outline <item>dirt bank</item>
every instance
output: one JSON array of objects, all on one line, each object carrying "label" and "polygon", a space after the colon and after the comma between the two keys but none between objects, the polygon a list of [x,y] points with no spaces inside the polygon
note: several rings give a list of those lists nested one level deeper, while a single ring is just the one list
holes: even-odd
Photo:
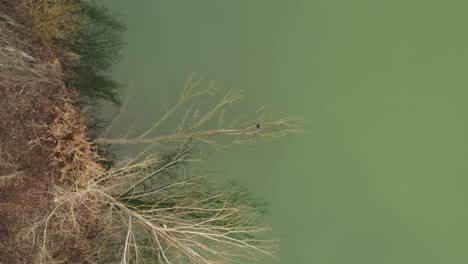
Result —
[{"label": "dirt bank", "polygon": [[[66,87],[61,60],[52,50],[45,47],[34,37],[23,17],[13,7],[11,1],[0,1],[0,165],[0,263],[36,263],[57,261],[61,263],[87,263],[92,255],[92,245],[99,233],[94,219],[82,205],[76,205],[80,214],[64,217],[60,223],[52,223],[55,219],[44,220],[48,212],[54,209],[54,193],[69,188],[79,188],[84,185],[91,175],[101,171],[95,146],[90,143],[90,135],[86,126],[86,116],[76,102],[78,97],[71,87]],[[49,225],[47,240],[42,239],[45,224]],[[46,243],[48,250],[43,250]]]}]

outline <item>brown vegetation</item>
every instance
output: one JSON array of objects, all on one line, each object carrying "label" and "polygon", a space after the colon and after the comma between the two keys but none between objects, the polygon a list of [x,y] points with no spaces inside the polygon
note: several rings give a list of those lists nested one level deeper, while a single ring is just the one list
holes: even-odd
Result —
[{"label": "brown vegetation", "polygon": [[44,46],[49,47],[55,46],[59,44],[63,45],[64,44],[69,45],[76,41],[76,39],[79,35],[78,33],[88,18],[80,11],[84,8],[84,3],[80,1],[58,0],[43,0],[39,1],[35,0],[23,0],[21,3],[21,9],[32,21],[31,28],[36,37],[39,38]]}]

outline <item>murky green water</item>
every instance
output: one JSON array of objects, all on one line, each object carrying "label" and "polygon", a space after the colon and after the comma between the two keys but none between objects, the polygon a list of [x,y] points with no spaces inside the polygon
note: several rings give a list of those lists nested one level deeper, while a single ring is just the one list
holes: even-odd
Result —
[{"label": "murky green water", "polygon": [[142,1],[116,0],[107,2],[111,8],[119,11],[129,28],[126,37],[125,57],[114,73],[117,79],[132,83],[137,89],[134,94],[135,107],[144,121],[160,117],[164,103],[172,103],[188,75],[193,71],[219,80],[218,85],[226,90],[241,88],[249,95],[236,108],[242,110],[252,110],[265,103],[308,118],[307,134],[291,136],[270,144],[241,147],[214,155],[214,169],[223,171],[225,179],[233,179],[247,184],[270,203],[272,212],[270,221],[281,244],[280,263],[362,264],[468,263],[468,257],[468,138],[468,88],[467,64],[468,60],[467,1],[213,1]]}]

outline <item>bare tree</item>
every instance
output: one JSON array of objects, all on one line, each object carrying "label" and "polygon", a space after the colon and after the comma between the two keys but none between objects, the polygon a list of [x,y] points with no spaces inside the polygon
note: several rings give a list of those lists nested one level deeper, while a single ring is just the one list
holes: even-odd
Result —
[{"label": "bare tree", "polygon": [[[216,147],[227,147],[237,144],[251,144],[261,140],[267,141],[291,133],[301,132],[302,118],[280,114],[267,114],[268,107],[261,107],[251,115],[242,115],[229,122],[225,120],[226,110],[244,95],[241,91],[230,91],[220,98],[218,102],[208,109],[189,103],[205,95],[215,96],[216,89],[213,81],[208,82],[205,87],[203,78],[194,79],[192,74],[175,104],[146,130],[138,135],[132,137],[133,126],[120,138],[107,138],[109,131],[114,125],[127,111],[128,100],[123,102],[123,109],[103,134],[96,142],[102,144],[140,144],[147,145],[146,149],[135,157],[120,163],[96,179],[95,197],[100,197],[102,203],[109,205],[109,214],[113,228],[118,230],[115,241],[122,241],[109,249],[107,256],[115,256],[115,251],[119,252],[120,259],[106,260],[107,262],[134,263],[153,263],[155,259],[160,263],[243,263],[247,260],[258,260],[265,256],[273,257],[276,245],[274,241],[259,238],[266,229],[262,224],[262,216],[265,212],[264,205],[243,189],[235,185],[212,187],[207,179],[211,175],[197,172],[195,164],[203,161],[202,156],[193,145],[206,144]],[[184,112],[176,131],[167,135],[159,135],[159,130],[174,114]],[[176,150],[165,155],[154,155],[161,146],[168,146]]]},{"label": "bare tree", "polygon": [[[216,90],[213,80],[203,87],[203,77],[195,80],[192,75],[186,83],[184,88],[177,101],[159,120],[154,122],[146,131],[136,136],[130,137],[133,127],[130,128],[125,135],[119,138],[107,138],[106,134],[96,140],[97,143],[104,144],[131,144],[178,145],[189,140],[191,141],[202,142],[217,147],[226,147],[235,144],[251,144],[261,140],[266,141],[283,136],[289,133],[294,133],[301,132],[300,126],[304,122],[302,118],[281,114],[268,114],[268,107],[263,106],[258,109],[251,115],[242,115],[229,122],[225,121],[225,115],[226,111],[235,102],[244,96],[242,91],[229,91],[210,109],[205,109],[201,106],[193,105],[186,107],[189,102],[204,95],[210,95],[214,96]],[[168,135],[158,135],[158,129],[177,111],[186,106],[185,112],[175,132]],[[114,121],[118,120],[121,116],[119,115]]]}]

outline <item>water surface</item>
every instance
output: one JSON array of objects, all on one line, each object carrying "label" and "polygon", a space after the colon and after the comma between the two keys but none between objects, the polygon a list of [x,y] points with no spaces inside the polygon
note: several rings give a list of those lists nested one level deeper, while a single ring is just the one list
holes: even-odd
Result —
[{"label": "water surface", "polygon": [[172,103],[188,75],[193,71],[219,80],[218,85],[226,90],[242,88],[247,92],[247,98],[237,105],[236,111],[252,110],[266,103],[280,110],[308,117],[307,134],[288,137],[273,143],[239,148],[215,154],[213,168],[224,172],[224,180],[232,179],[245,183],[271,204],[270,221],[280,242],[280,263],[363,264],[468,263],[467,170],[468,95],[467,84],[468,38],[466,32],[468,3],[461,1],[271,1],[191,1],[115,0],[106,2],[111,8],[119,11],[128,28],[124,58],[115,71],[115,77],[138,87],[134,94],[137,110],[145,122],[159,117],[164,109],[163,103]]}]

